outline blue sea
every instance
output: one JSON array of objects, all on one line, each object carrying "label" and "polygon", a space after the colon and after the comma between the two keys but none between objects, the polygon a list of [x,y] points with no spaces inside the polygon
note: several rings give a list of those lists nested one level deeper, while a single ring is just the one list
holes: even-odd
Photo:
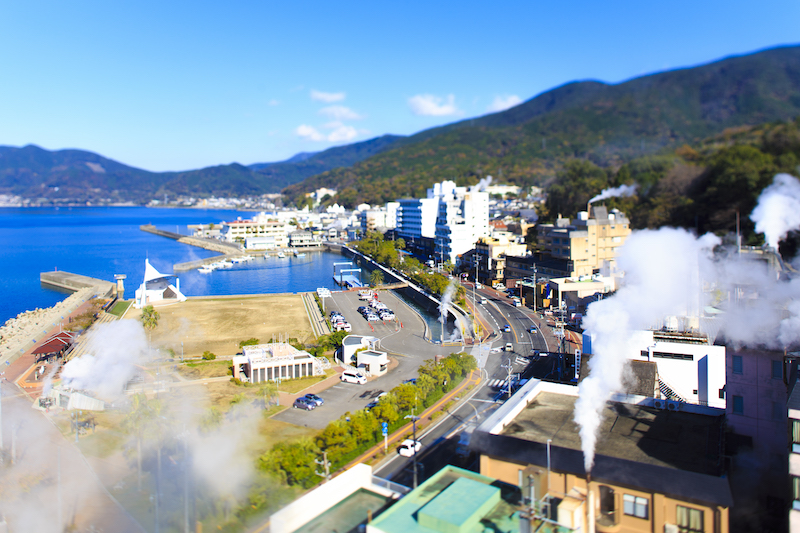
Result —
[{"label": "blue sea", "polygon": [[[39,273],[57,269],[113,282],[115,274],[126,274],[125,297],[132,298],[143,277],[145,258],[162,273],[172,273],[174,264],[203,258],[219,254],[141,231],[139,225],[152,224],[161,229],[186,234],[190,233],[186,225],[251,218],[255,213],[221,210],[179,209],[132,207],[64,207],[58,208],[1,208],[0,214],[0,324],[26,310],[51,306],[69,295],[41,285]],[[273,293],[312,291],[319,287],[335,288],[332,276],[334,262],[341,261],[341,255],[325,252],[313,252],[302,258],[262,258],[208,274],[192,271],[179,273],[181,291],[188,296]]]}]

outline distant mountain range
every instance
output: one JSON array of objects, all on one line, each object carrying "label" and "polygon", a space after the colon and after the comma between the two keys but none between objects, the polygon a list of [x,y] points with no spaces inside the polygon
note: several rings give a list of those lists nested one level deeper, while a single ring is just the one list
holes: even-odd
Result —
[{"label": "distant mountain range", "polygon": [[144,203],[164,195],[223,196],[244,196],[279,192],[288,185],[339,166],[349,166],[389,148],[402,137],[390,135],[314,153],[301,153],[284,162],[255,164],[248,167],[236,163],[180,172],[152,172],[128,166],[88,151],[76,150],[49,151],[33,145],[21,147],[0,146],[0,194],[11,194],[46,203],[84,203],[129,202]]},{"label": "distant mountain range", "polygon": [[800,46],[788,46],[725,59],[701,66],[653,74],[614,85],[596,81],[573,82],[546,92],[508,110],[427,130],[409,137],[389,135],[316,153],[300,153],[286,161],[245,166],[235,163],[182,172],[156,173],[130,167],[90,152],[75,150],[48,151],[32,145],[21,148],[0,146],[0,192],[48,202],[143,202],[167,194],[242,196],[283,191],[294,198],[322,186],[338,189],[339,193],[333,200],[349,206],[361,202],[380,203],[400,197],[421,195],[434,182],[448,178],[467,185],[490,173],[505,182],[548,185],[565,162],[579,157],[601,166],[616,168],[637,156],[666,151],[719,133],[728,128],[790,119],[800,115]]}]

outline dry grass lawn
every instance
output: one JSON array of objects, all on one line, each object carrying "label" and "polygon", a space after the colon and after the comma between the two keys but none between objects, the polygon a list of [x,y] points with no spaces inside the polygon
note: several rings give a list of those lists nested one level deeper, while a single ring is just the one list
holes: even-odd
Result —
[{"label": "dry grass lawn", "polygon": [[[152,332],[153,344],[164,349],[172,349],[179,358],[181,351],[182,341],[184,357],[200,357],[205,350],[220,356],[235,355],[239,350],[239,342],[256,337],[263,343],[279,336],[296,338],[301,342],[309,342],[314,339],[310,323],[300,295],[275,295],[245,296],[229,298],[191,298],[184,302],[156,308],[160,315],[159,325]],[[130,309],[125,318],[139,320],[140,310]]]}]

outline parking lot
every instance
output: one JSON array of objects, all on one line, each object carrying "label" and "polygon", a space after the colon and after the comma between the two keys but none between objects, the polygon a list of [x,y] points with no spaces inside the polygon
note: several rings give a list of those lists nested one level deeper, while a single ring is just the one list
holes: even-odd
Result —
[{"label": "parking lot", "polygon": [[360,305],[366,305],[365,301],[359,300],[357,291],[334,293],[331,298],[326,298],[326,314],[335,309],[342,313],[352,327],[350,334],[374,336],[381,340],[381,349],[397,361],[397,366],[384,375],[372,378],[364,385],[341,382],[317,394],[324,399],[325,404],[311,411],[290,408],[273,417],[291,423],[308,427],[323,428],[331,421],[348,412],[353,412],[363,408],[381,392],[388,391],[408,379],[417,378],[417,369],[425,360],[433,358],[436,354],[446,355],[454,351],[459,351],[459,347],[442,347],[431,343],[424,339],[425,324],[418,314],[391,291],[379,291],[378,298],[396,314],[396,321],[367,322],[357,310]]}]

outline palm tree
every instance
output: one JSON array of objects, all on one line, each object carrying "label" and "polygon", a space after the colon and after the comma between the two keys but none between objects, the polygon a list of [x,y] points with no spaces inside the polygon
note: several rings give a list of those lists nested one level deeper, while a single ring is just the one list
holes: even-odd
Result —
[{"label": "palm tree", "polygon": [[144,328],[148,330],[150,341],[151,339],[151,334],[152,330],[156,328],[160,319],[160,315],[151,304],[142,308],[142,313],[140,317],[141,322]]},{"label": "palm tree", "polygon": [[370,277],[370,282],[373,287],[377,287],[383,284],[384,278],[382,271],[376,269],[371,272]]}]

